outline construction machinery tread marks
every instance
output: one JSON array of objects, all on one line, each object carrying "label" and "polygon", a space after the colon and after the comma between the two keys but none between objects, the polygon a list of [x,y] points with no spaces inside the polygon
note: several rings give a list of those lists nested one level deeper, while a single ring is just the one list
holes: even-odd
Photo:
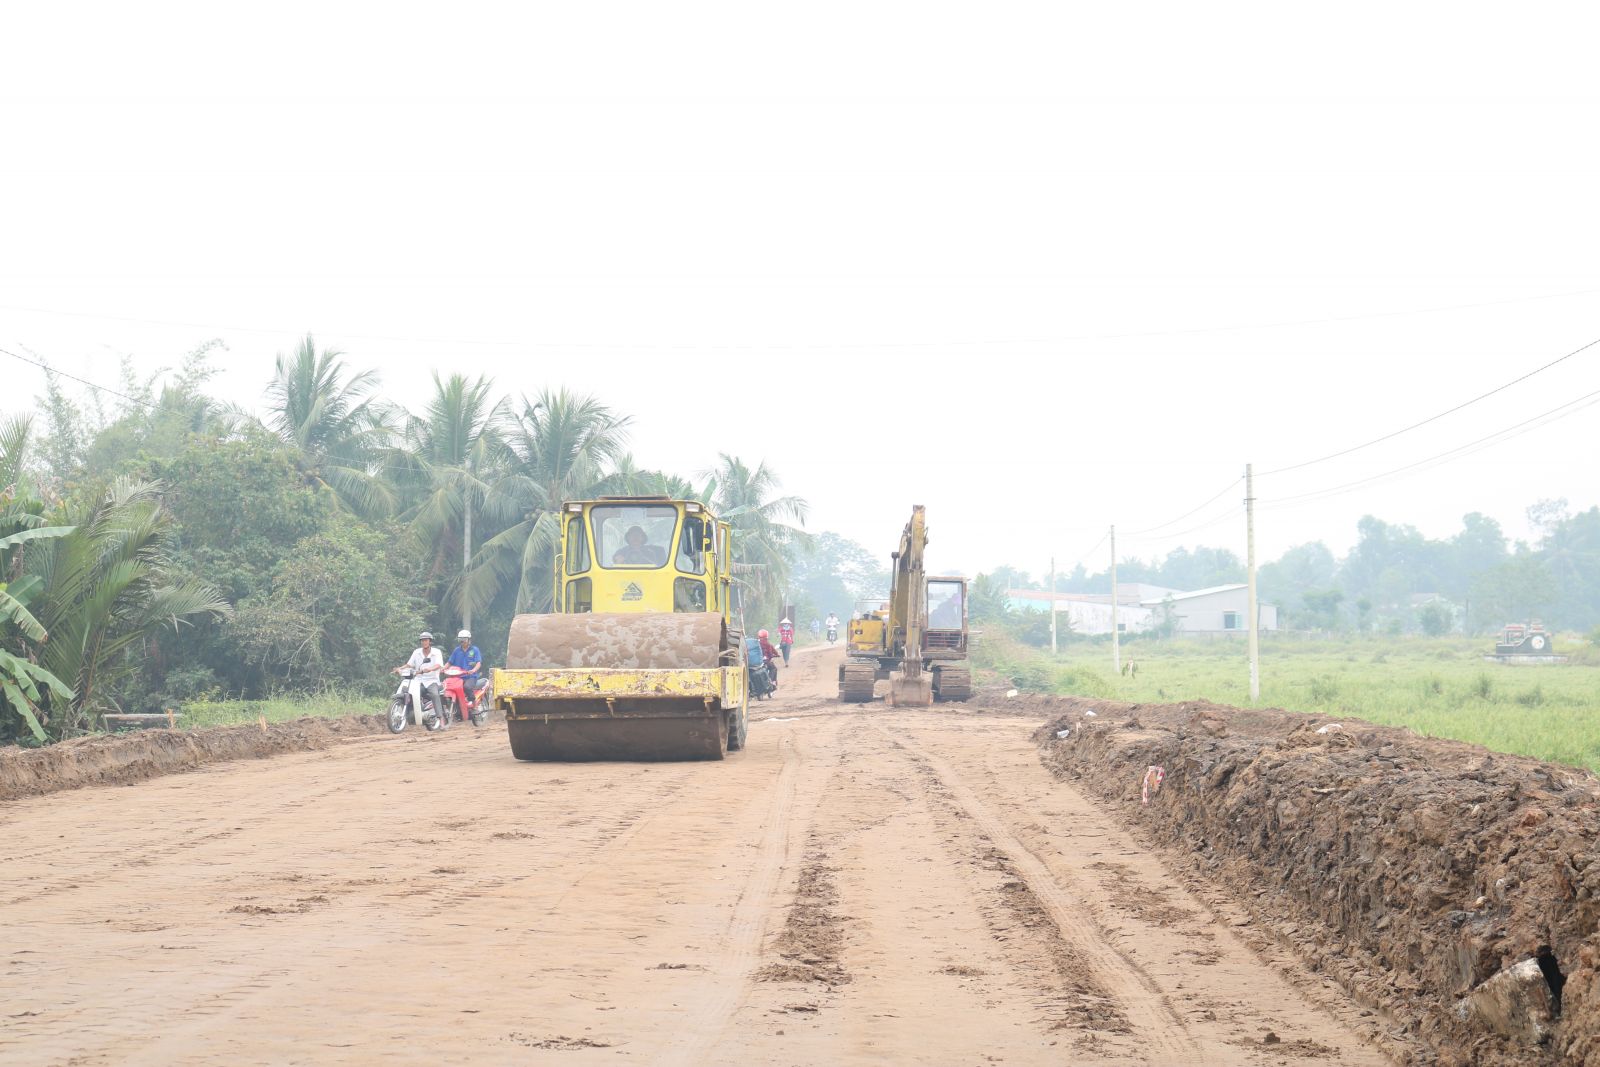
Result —
[{"label": "construction machinery tread marks", "polygon": [[840,667],[839,680],[839,699],[844,702],[864,703],[872,700],[878,673],[876,663],[847,663]]}]

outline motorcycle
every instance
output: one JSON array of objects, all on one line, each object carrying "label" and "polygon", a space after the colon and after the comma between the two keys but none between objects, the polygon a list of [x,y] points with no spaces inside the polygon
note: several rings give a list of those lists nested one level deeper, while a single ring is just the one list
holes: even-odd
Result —
[{"label": "motorcycle", "polygon": [[488,720],[492,703],[490,686],[485,685],[475,690],[475,699],[469,699],[462,679],[467,672],[460,667],[448,666],[444,670],[443,703],[446,720],[450,722],[470,720],[475,727],[482,727]]},{"label": "motorcycle", "polygon": [[397,734],[402,732],[409,723],[414,723],[434,732],[444,728],[447,724],[432,691],[426,686],[420,687],[420,701],[413,701],[412,683],[417,673],[411,666],[395,669],[401,680],[389,706],[387,720],[390,732]]},{"label": "motorcycle", "polygon": [[775,681],[776,675],[775,668],[769,664],[761,650],[757,639],[747,639],[747,668],[750,686],[750,695],[757,700],[767,699],[776,688]]},{"label": "motorcycle", "polygon": [[827,639],[830,645],[833,645],[837,639],[837,626],[830,626],[827,630]]}]

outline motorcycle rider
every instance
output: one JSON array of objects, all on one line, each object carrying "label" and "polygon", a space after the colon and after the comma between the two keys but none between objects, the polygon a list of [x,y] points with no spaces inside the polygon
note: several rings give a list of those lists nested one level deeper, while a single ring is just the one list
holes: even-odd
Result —
[{"label": "motorcycle rider", "polygon": [[827,617],[825,624],[830,644],[836,640],[839,625],[839,620],[835,613],[830,611]]},{"label": "motorcycle rider", "polygon": [[776,688],[779,653],[769,641],[769,634],[767,630],[760,629],[757,636],[762,653],[766,660],[769,673],[773,681],[773,687]]},{"label": "motorcycle rider", "polygon": [[414,672],[410,681],[411,697],[416,713],[420,720],[424,688],[430,690],[436,711],[441,711],[440,674],[444,665],[443,655],[432,645],[433,637],[432,633],[424,630],[419,636],[419,647],[414,650],[406,664],[394,669],[394,674],[409,666]]},{"label": "motorcycle rider", "polygon": [[488,680],[482,676],[482,655],[480,649],[472,643],[472,636],[470,630],[462,629],[458,634],[458,646],[453,650],[448,660],[448,666],[457,668],[465,672],[460,676],[467,703],[460,709],[464,718],[469,714],[469,705],[475,704],[478,698],[478,693]]}]

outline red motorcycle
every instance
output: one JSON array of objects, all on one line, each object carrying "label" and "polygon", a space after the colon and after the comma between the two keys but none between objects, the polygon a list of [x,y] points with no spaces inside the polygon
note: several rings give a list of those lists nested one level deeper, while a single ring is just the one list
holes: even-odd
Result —
[{"label": "red motorcycle", "polygon": [[487,722],[492,706],[491,687],[487,682],[468,695],[463,678],[468,672],[456,666],[447,666],[442,673],[444,679],[442,700],[447,721],[471,721],[474,726],[481,727]]}]

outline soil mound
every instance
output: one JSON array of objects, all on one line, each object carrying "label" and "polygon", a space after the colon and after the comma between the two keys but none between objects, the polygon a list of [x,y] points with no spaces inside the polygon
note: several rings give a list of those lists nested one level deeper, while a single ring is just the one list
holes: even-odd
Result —
[{"label": "soil mound", "polygon": [[1048,705],[1053,720],[1035,734],[1047,767],[1120,808],[1137,830],[1236,895],[1262,930],[1436,1051],[1432,1062],[1448,1065],[1600,1064],[1600,864],[1594,863],[1600,824],[1600,784],[1587,772],[1355,721],[1204,704],[1143,705],[1062,698]]},{"label": "soil mound", "polygon": [[384,732],[387,728],[382,715],[361,715],[338,718],[303,718],[285,723],[186,730],[154,729],[125,734],[79,738],[39,749],[15,748],[0,750],[0,802],[94,784],[123,784],[192,769],[215,762],[266,757],[280,753],[324,748],[342,738]]}]

